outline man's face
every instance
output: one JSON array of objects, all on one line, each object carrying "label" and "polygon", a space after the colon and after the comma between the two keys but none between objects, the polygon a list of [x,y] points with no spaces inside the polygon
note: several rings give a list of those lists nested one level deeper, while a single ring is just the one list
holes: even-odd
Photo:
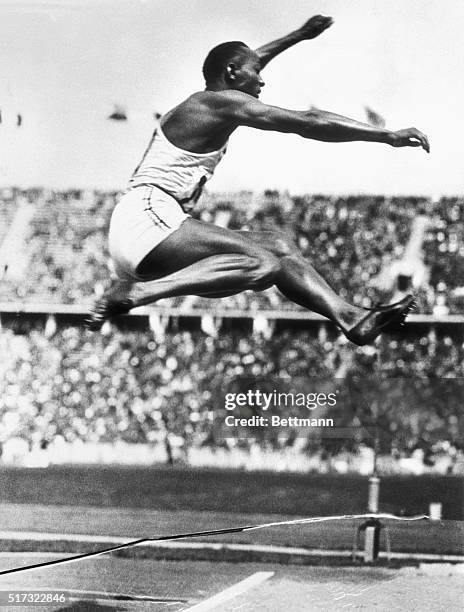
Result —
[{"label": "man's face", "polygon": [[258,98],[264,83],[260,75],[261,65],[258,55],[250,49],[244,49],[243,55],[235,64],[235,78],[234,89],[247,93],[257,98]]}]

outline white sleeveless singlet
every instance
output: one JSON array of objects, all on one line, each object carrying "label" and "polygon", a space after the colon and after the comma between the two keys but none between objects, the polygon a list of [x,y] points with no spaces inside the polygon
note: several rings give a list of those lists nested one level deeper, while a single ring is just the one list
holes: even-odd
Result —
[{"label": "white sleeveless singlet", "polygon": [[180,148],[172,144],[163,133],[161,126],[158,126],[155,131],[139,165],[134,172],[129,182],[129,189],[142,185],[153,185],[171,195],[186,211],[190,210],[200,197],[203,186],[212,176],[217,165],[225,153],[227,144],[218,150],[206,153],[195,153]]}]

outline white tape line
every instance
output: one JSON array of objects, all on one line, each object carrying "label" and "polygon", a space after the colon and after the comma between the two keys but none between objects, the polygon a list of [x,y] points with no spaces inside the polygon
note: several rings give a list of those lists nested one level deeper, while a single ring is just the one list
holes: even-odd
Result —
[{"label": "white tape line", "polygon": [[258,572],[213,596],[185,610],[184,612],[203,612],[220,609],[221,604],[241,594],[274,576],[274,572]]}]

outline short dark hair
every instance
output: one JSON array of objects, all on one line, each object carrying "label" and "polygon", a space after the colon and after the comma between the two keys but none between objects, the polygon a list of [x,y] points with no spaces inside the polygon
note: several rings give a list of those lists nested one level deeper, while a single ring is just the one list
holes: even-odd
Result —
[{"label": "short dark hair", "polygon": [[220,77],[229,62],[241,55],[244,49],[249,49],[248,45],[240,41],[229,41],[221,44],[213,48],[208,54],[203,65],[203,74],[207,84],[214,81]]}]

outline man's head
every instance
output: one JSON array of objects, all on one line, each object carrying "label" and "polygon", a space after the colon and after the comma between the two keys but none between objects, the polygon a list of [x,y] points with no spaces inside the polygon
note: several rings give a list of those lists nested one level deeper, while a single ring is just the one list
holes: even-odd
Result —
[{"label": "man's head", "polygon": [[206,83],[207,88],[214,89],[236,89],[257,97],[264,85],[260,75],[261,66],[259,56],[244,43],[240,41],[231,41],[219,45],[212,49],[207,56],[203,65],[203,73]]}]

